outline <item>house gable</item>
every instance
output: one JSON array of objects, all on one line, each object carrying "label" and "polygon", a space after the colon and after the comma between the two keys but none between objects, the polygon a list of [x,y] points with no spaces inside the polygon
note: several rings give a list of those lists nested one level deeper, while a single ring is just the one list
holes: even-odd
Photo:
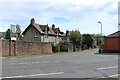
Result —
[{"label": "house gable", "polygon": [[[24,40],[29,41],[41,41],[41,35],[39,31],[32,25],[29,25],[25,33],[24,34]],[[37,32],[37,37],[36,35]]]}]

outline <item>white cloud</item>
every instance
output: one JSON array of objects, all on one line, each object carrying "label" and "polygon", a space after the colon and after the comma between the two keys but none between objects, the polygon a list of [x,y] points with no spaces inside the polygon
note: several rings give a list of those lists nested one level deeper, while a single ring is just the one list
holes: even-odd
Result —
[{"label": "white cloud", "polygon": [[7,30],[9,27],[10,29],[10,24],[7,22],[0,22],[0,26],[1,24],[0,28],[0,32],[8,31]]},{"label": "white cloud", "polygon": [[[3,16],[4,23],[0,25],[6,24],[5,20],[6,21],[10,20],[6,23],[12,23],[11,22],[16,20],[17,22],[20,21],[21,26],[22,24],[22,29],[26,28],[29,23],[30,18],[33,17],[34,17],[37,23],[44,24],[49,24],[51,25],[53,23],[60,27],[63,30],[70,29],[70,30],[79,28],[79,30],[83,33],[99,33],[100,31],[100,26],[97,22],[99,19],[103,24],[103,32],[106,34],[113,32],[115,29],[116,31],[117,17],[117,10],[118,0],[81,0],[59,0],[61,1],[55,0],[28,0],[30,1],[26,0],[1,0],[2,4],[0,8],[2,8]],[[59,21],[56,23],[54,23],[53,18],[57,18],[55,17],[63,17],[63,18],[71,20],[63,24],[62,25]],[[111,30],[108,30],[109,29]]]}]

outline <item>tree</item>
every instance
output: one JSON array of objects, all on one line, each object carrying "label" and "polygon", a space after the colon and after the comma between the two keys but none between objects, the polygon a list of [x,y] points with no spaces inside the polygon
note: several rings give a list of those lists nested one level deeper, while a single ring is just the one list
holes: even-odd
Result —
[{"label": "tree", "polygon": [[16,34],[18,35],[17,40],[22,40],[22,37],[21,32],[22,32],[20,27],[21,26],[17,24],[16,27]]},{"label": "tree", "polygon": [[[100,45],[101,43],[101,34],[91,34],[92,37],[97,40],[97,45]],[[102,35],[102,43],[104,43],[104,39],[105,35]]]},{"label": "tree", "polygon": [[87,45],[88,50],[90,46],[91,47],[92,47],[93,41],[92,36],[89,34],[83,34],[82,37],[82,45]]},{"label": "tree", "polygon": [[77,30],[71,32],[69,38],[70,38],[70,42],[71,40],[75,46],[76,44],[76,47],[80,47],[81,43],[81,35],[79,31]]},{"label": "tree", "polygon": [[9,39],[10,41],[10,29],[7,29],[5,37],[5,39]]}]

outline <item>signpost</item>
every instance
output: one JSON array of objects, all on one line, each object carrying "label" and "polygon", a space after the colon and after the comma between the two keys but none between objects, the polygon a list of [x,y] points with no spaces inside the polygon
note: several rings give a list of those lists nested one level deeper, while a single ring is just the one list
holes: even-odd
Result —
[{"label": "signpost", "polygon": [[16,55],[16,44],[17,34],[15,34],[16,32],[16,25],[12,24],[10,26],[10,38],[11,36],[10,45],[10,53],[9,54],[11,57],[12,53],[12,42],[14,39],[15,43],[15,47],[14,51],[15,49],[14,55]]}]

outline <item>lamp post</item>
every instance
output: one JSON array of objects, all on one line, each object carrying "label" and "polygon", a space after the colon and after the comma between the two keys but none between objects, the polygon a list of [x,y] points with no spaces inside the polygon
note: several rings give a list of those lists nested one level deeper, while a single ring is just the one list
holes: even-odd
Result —
[{"label": "lamp post", "polygon": [[101,44],[102,42],[102,23],[99,21],[97,22],[101,24]]}]

